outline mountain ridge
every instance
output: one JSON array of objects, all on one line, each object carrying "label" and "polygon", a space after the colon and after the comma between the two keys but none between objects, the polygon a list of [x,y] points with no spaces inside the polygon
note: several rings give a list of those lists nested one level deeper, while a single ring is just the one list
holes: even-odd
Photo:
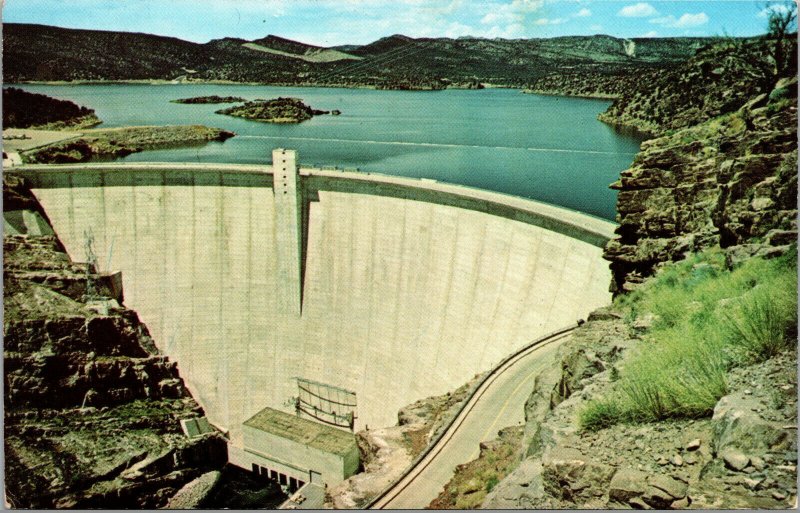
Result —
[{"label": "mountain ridge", "polygon": [[549,39],[413,38],[397,33],[364,45],[349,45],[325,48],[273,35],[251,40],[233,37],[214,39],[204,43],[195,43],[168,36],[139,33],[75,29],[36,24],[6,23],[4,27],[3,51],[5,82],[69,81],[180,80],[250,82],[269,84],[361,86],[382,88],[437,89],[479,82],[508,87],[525,87],[537,78],[566,68],[576,70],[599,65],[607,72],[622,72],[685,61],[713,38],[676,38],[627,40],[604,35],[588,36],[565,36]]}]

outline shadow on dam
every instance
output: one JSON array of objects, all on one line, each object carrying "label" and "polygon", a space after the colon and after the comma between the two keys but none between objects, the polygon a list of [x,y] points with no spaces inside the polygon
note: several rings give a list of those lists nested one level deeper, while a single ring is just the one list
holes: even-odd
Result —
[{"label": "shadow on dam", "polygon": [[85,232],[92,231],[100,270],[122,270],[126,306],[136,310],[161,350],[179,364],[180,373],[212,423],[229,432],[232,446],[242,446],[242,422],[267,406],[293,412],[298,376],[356,392],[358,406],[355,429],[396,424],[398,409],[417,400],[454,389],[536,337],[569,324],[610,301],[608,264],[601,257],[603,243],[613,235],[614,224],[583,214],[519,198],[424,180],[295,168],[291,159],[286,167],[173,164],[108,164],[24,167],[14,171],[30,179],[33,190],[73,260],[84,261]]}]

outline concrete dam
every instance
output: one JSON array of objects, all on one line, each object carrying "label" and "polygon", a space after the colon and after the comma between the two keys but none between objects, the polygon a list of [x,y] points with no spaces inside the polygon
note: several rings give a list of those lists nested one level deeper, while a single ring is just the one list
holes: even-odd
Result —
[{"label": "concrete dam", "polygon": [[13,171],[27,178],[73,261],[85,261],[86,234],[92,234],[100,271],[122,271],[125,305],[137,311],[161,350],[178,364],[181,375],[213,425],[229,433],[232,462],[243,445],[243,423],[266,407],[294,413],[300,377],[356,393],[355,429],[394,425],[400,408],[419,399],[453,390],[534,338],[571,323],[610,301],[608,264],[601,258],[601,248],[613,234],[614,224],[584,214],[525,199],[431,181],[370,174],[299,168],[293,151],[276,150],[272,166],[205,164],[92,164],[20,167]]}]

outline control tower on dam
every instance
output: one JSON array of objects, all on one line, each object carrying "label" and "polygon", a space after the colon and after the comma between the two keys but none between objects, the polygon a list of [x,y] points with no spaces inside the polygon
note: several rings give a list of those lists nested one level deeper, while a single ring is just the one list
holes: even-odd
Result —
[{"label": "control tower on dam", "polygon": [[87,234],[92,234],[100,271],[122,270],[125,304],[137,311],[161,350],[172,359],[213,425],[229,432],[232,448],[243,446],[243,423],[267,407],[295,413],[299,378],[353,393],[357,407],[352,409],[355,429],[395,424],[399,408],[419,399],[454,389],[531,340],[573,322],[610,301],[608,264],[601,258],[601,248],[613,234],[614,224],[590,216],[524,199],[426,180],[299,168],[293,151],[279,150],[273,154],[274,166],[187,164],[93,164],[19,167],[13,171],[27,178],[72,259],[83,261]]}]

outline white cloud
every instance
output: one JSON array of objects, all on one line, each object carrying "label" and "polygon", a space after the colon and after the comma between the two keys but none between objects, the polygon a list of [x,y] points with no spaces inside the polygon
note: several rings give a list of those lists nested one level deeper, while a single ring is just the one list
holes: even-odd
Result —
[{"label": "white cloud", "polygon": [[544,0],[513,0],[511,4],[510,3],[510,8],[514,11],[526,13],[529,12],[535,12],[541,9],[544,4]]},{"label": "white cloud", "polygon": [[564,18],[552,18],[554,19],[546,18],[539,18],[534,21],[535,25],[543,26],[544,25],[558,25],[568,21]]},{"label": "white cloud", "polygon": [[641,35],[637,37],[644,38],[651,38],[658,37],[658,32],[654,30],[652,30]]},{"label": "white cloud", "polygon": [[488,13],[481,19],[481,23],[487,25],[498,24],[508,24],[522,21],[523,15],[506,10],[501,10],[499,11],[492,11]]},{"label": "white cloud", "polygon": [[658,11],[649,3],[639,2],[639,3],[628,5],[622,8],[617,14],[623,17],[647,17],[657,15]]},{"label": "white cloud", "polygon": [[687,28],[696,27],[707,24],[709,21],[709,17],[703,12],[694,14],[684,13],[679,19],[671,15],[650,20],[650,22],[671,28]]},{"label": "white cloud", "polygon": [[444,33],[445,37],[453,38],[457,38],[463,36],[467,36],[471,35],[475,32],[473,28],[467,25],[456,22],[452,22],[446,29]]},{"label": "white cloud", "polygon": [[544,0],[513,0],[509,3],[500,3],[484,4],[488,11],[481,20],[481,23],[485,25],[510,25],[522,22],[527,14],[535,12],[541,9],[544,4]]},{"label": "white cloud", "polygon": [[604,29],[603,25],[599,24],[594,24],[590,26],[590,28],[591,30],[597,32],[595,33],[599,33],[603,31]]},{"label": "white cloud", "polygon": [[525,37],[525,27],[519,23],[514,23],[502,28],[499,26],[494,26],[487,31],[484,37],[491,38],[499,38],[512,39]]},{"label": "white cloud", "polygon": [[587,8],[583,8],[573,15],[576,17],[590,17],[592,14],[591,10]]}]

